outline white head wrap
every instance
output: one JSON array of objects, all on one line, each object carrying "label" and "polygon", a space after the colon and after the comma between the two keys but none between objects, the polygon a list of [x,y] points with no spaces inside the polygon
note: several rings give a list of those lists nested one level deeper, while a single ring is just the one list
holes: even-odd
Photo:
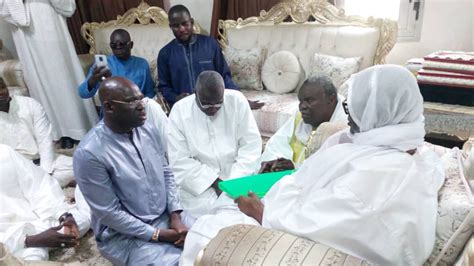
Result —
[{"label": "white head wrap", "polygon": [[423,99],[421,95],[415,78],[408,70],[403,67],[395,65],[379,65],[368,68],[351,77],[349,82],[348,99],[348,106],[350,115],[353,121],[359,126],[360,132],[353,135],[353,142],[356,144],[374,146],[388,147],[405,151],[423,146],[425,132],[424,128],[423,105]]}]

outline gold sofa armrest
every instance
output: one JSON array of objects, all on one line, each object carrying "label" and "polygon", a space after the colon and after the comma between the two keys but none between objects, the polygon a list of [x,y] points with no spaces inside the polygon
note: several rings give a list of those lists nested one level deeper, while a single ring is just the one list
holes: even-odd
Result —
[{"label": "gold sofa armrest", "polygon": [[85,75],[87,75],[88,72],[90,68],[93,64],[95,59],[93,54],[80,54],[78,55],[79,61],[80,63]]}]

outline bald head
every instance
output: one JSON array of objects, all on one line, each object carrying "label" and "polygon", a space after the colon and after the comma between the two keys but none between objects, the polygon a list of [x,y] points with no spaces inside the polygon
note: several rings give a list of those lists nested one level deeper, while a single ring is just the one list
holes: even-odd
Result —
[{"label": "bald head", "polygon": [[143,99],[143,95],[136,84],[129,80],[123,77],[111,77],[102,82],[99,89],[99,97],[101,101],[104,115],[104,120],[107,126],[117,133],[127,133],[132,129],[143,125],[146,119],[146,114]]},{"label": "bald head", "polygon": [[130,91],[135,87],[138,89],[137,85],[131,81],[123,77],[116,76],[118,77],[112,77],[107,79],[102,82],[99,88],[99,98],[102,104],[106,101],[114,100],[118,100],[122,98]]},{"label": "bald head", "polygon": [[123,29],[116,29],[111,33],[110,38],[111,44],[113,40],[113,39],[119,36],[125,40],[126,40],[130,41],[131,39],[129,32]]}]

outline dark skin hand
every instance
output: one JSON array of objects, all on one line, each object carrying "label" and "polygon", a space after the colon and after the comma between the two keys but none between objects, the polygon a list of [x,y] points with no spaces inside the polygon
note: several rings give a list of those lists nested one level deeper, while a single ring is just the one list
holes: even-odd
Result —
[{"label": "dark skin hand", "polygon": [[290,160],[283,158],[278,158],[278,159],[270,161],[264,162],[262,162],[261,167],[259,171],[259,173],[275,172],[289,170],[295,169],[294,165],[291,160]]},{"label": "dark skin hand", "polygon": [[62,221],[62,225],[64,226],[64,234],[67,235],[73,236],[77,239],[79,239],[80,233],[76,222],[72,215],[65,217],[64,221]]},{"label": "dark skin hand", "polygon": [[176,97],[176,102],[177,102],[182,99],[190,95],[189,93],[184,93],[186,92],[182,93],[177,96]]},{"label": "dark skin hand", "polygon": [[112,76],[112,74],[110,70],[105,66],[100,66],[102,67],[95,67],[91,76],[88,81],[88,89],[91,90],[98,82],[102,80],[102,76],[103,77],[107,78]]},{"label": "dark skin hand", "polygon": [[58,232],[64,225],[60,225],[55,227],[52,227],[43,232],[36,235],[29,236],[25,239],[25,243],[26,247],[46,247],[55,248],[60,247],[63,242],[65,248],[75,247],[78,243],[76,236],[72,235],[62,234]]},{"label": "dark skin hand", "polygon": [[175,230],[179,237],[175,242],[174,240],[173,244],[178,247],[182,247],[184,245],[184,241],[186,237],[187,233],[189,229],[183,224],[181,219],[180,212],[174,212],[170,214],[170,229]]},{"label": "dark skin hand", "polygon": [[213,183],[211,186],[215,191],[218,197],[221,195],[222,192],[223,191],[219,189],[218,184],[218,183],[222,181],[220,178],[217,178]]},{"label": "dark skin hand", "polygon": [[238,204],[240,211],[248,216],[253,218],[259,222],[261,225],[263,216],[264,206],[256,194],[250,191],[248,193],[248,197],[241,196],[234,200],[234,202]]},{"label": "dark skin hand", "polygon": [[254,101],[248,100],[248,102],[250,106],[251,110],[257,110],[263,107],[266,104],[263,102],[261,102],[257,100],[258,101]]}]

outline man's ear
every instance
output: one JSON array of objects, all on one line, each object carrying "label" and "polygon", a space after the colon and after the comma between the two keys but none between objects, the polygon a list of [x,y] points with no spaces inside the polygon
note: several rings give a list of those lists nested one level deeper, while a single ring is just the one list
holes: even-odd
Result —
[{"label": "man's ear", "polygon": [[191,25],[194,25],[194,19],[192,18],[190,18]]},{"label": "man's ear", "polygon": [[134,42],[132,40],[130,43],[130,49],[132,49],[134,45]]},{"label": "man's ear", "polygon": [[333,104],[337,103],[337,94],[333,94],[335,95],[331,95],[328,97],[327,98],[328,103]]},{"label": "man's ear", "polygon": [[103,111],[108,113],[113,112],[114,108],[112,104],[110,104],[112,103],[108,101],[104,101],[102,104]]}]

